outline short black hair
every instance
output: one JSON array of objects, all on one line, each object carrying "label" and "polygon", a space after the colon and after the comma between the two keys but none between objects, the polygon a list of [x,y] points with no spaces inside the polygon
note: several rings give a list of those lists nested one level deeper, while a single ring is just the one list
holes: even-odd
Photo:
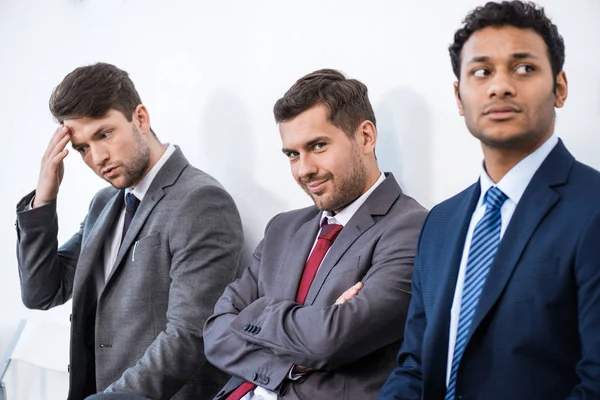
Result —
[{"label": "short black hair", "polygon": [[482,6],[476,8],[467,15],[463,22],[463,27],[455,32],[454,41],[449,47],[453,71],[459,81],[460,79],[461,57],[463,46],[473,33],[487,27],[513,26],[518,28],[531,29],[538,33],[543,39],[547,46],[555,84],[557,75],[562,71],[565,57],[565,47],[563,39],[557,28],[546,15],[543,8],[532,2],[517,1],[489,2]]}]

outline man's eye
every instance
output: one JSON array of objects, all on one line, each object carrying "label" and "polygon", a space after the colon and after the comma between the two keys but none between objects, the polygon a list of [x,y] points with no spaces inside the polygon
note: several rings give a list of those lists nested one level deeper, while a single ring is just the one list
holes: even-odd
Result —
[{"label": "man's eye", "polygon": [[104,132],[99,136],[103,139],[105,139],[109,137],[111,133],[111,131],[108,131]]},{"label": "man's eye", "polygon": [[81,146],[76,149],[76,151],[77,151],[82,154],[87,150],[88,146]]},{"label": "man's eye", "polygon": [[528,65],[521,65],[517,67],[516,72],[517,74],[521,75],[525,75],[530,73],[534,71],[534,69],[532,66]]},{"label": "man's eye", "polygon": [[314,145],[314,149],[319,150],[324,148],[325,147],[325,143],[318,143]]},{"label": "man's eye", "polygon": [[472,75],[476,77],[485,77],[489,75],[489,71],[488,70],[483,68],[480,68],[473,71]]}]

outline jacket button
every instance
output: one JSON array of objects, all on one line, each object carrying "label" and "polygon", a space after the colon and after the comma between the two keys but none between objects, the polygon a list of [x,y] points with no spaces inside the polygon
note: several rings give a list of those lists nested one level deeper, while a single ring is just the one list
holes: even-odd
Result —
[{"label": "jacket button", "polygon": [[245,324],[243,328],[243,330],[247,332],[248,331],[250,330],[251,325],[249,324]]},{"label": "jacket button", "polygon": [[253,333],[257,334],[261,331],[261,327],[260,326],[256,326],[256,331]]},{"label": "jacket button", "polygon": [[252,380],[254,381],[259,381],[258,379],[259,377],[260,376],[256,373],[254,373],[253,378]]},{"label": "jacket button", "polygon": [[72,322],[73,314],[70,314],[69,321]]}]

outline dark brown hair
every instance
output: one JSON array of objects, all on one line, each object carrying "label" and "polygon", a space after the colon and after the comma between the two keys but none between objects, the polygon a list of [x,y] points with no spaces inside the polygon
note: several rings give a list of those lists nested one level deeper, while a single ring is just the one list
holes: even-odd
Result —
[{"label": "dark brown hair", "polygon": [[277,123],[291,120],[303,112],[319,104],[324,104],[328,110],[328,121],[345,132],[348,136],[353,137],[356,130],[363,121],[368,120],[376,124],[375,116],[368,97],[368,88],[358,80],[346,78],[341,72],[331,69],[321,69],[304,76],[297,81],[274,106],[274,115]]},{"label": "dark brown hair", "polygon": [[100,118],[106,115],[110,109],[119,110],[130,122],[136,108],[141,102],[140,97],[127,73],[113,65],[106,63],[97,63],[93,65],[79,67],[69,73],[53,91],[49,101],[49,107],[52,114],[61,125],[65,119],[71,119],[87,117],[94,118]]}]

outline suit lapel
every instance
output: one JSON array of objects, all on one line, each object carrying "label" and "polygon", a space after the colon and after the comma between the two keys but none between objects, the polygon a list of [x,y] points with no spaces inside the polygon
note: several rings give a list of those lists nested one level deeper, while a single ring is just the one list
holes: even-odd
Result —
[{"label": "suit lapel", "polygon": [[[352,244],[371,227],[375,224],[373,216],[385,215],[400,195],[402,191],[391,173],[385,179],[371,194],[360,208],[356,212],[341,231],[338,237],[330,248],[328,253],[319,267],[318,271],[307,295],[305,303],[308,305],[313,304],[319,292],[331,270],[337,265],[340,259]],[[314,241],[316,234],[311,238]]]},{"label": "suit lapel", "polygon": [[91,285],[95,288],[94,292],[93,301],[85,301],[80,303],[86,304],[85,308],[86,310],[93,305],[98,294],[98,286],[96,281],[104,279],[102,262],[103,258],[102,253],[106,239],[110,234],[110,229],[118,218],[119,213],[123,206],[123,191],[119,190],[108,202],[98,217],[92,229],[86,238],[82,245],[82,250],[77,267],[78,270],[75,276],[73,296],[73,304],[80,304],[79,296],[90,294],[90,290],[80,290]]},{"label": "suit lapel", "polygon": [[[460,205],[447,224],[444,243],[439,259],[441,261],[438,267],[440,286],[438,292],[440,296],[433,301],[434,306],[428,329],[432,333],[431,346],[425,346],[423,350],[429,353],[422,357],[430,361],[423,364],[432,368],[431,373],[424,373],[423,376],[432,376],[432,382],[425,382],[432,390],[434,386],[444,385],[441,387],[445,392],[445,376],[447,360],[451,310],[460,265],[466,237],[472,216],[480,196],[480,185],[478,181],[466,190],[461,198],[455,199]],[[431,275],[428,279],[437,279]]]},{"label": "suit lapel", "polygon": [[189,164],[178,147],[162,167],[152,182],[140,205],[133,218],[117,254],[116,260],[109,276],[106,280],[107,285],[118,270],[119,270],[123,263],[125,255],[134,243],[152,211],[165,195],[164,189],[174,184],[183,170]]},{"label": "suit lapel", "polygon": [[542,164],[532,179],[518,204],[502,239],[497,253],[486,280],[479,303],[475,312],[467,342],[501,295],[509,280],[529,240],[543,219],[560,198],[552,188],[567,182],[569,172],[575,160],[560,141]]},{"label": "suit lapel", "polygon": [[318,233],[320,222],[321,212],[317,212],[316,216],[303,224],[296,232],[290,242],[290,247],[285,257],[281,267],[282,275],[281,287],[282,295],[295,300],[298,290],[300,282],[308,257]]},{"label": "suit lapel", "polygon": [[375,223],[368,211],[359,212],[360,208],[346,226],[341,231],[338,237],[333,244],[320,266],[314,280],[311,285],[306,299],[305,304],[309,305],[313,304],[319,292],[331,270],[335,267],[342,256],[355,241]]}]

